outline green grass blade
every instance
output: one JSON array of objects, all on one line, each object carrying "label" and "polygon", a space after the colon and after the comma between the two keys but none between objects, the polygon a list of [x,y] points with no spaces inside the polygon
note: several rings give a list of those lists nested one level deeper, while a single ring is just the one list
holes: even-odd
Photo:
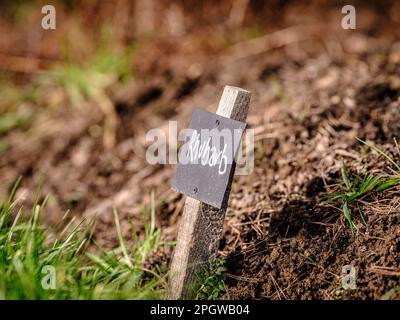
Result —
[{"label": "green grass blade", "polygon": [[16,191],[18,188],[22,179],[22,176],[19,176],[14,184],[9,196],[8,200],[8,204],[11,204],[14,198]]},{"label": "green grass blade", "polygon": [[382,191],[386,189],[390,188],[396,185],[400,182],[400,178],[391,178],[380,184],[376,189],[377,192]]},{"label": "green grass blade", "polygon": [[376,185],[380,183],[381,177],[380,175],[368,175],[361,186],[359,191],[360,195],[362,195],[369,191],[370,191],[375,188]]},{"label": "green grass blade", "polygon": [[347,203],[344,203],[343,208],[343,213],[348,222],[353,238],[354,237],[356,229],[352,219],[352,216]]},{"label": "green grass blade", "polygon": [[130,268],[133,268],[133,266],[130,258],[127,252],[127,250],[125,244],[124,238],[122,234],[122,233],[118,216],[117,210],[114,208],[113,212],[114,214],[115,223],[118,236],[123,255],[125,259],[124,259],[127,264]]},{"label": "green grass blade", "polygon": [[342,161],[342,169],[341,169],[343,181],[344,181],[347,191],[351,191],[352,187],[352,183],[350,181],[348,171],[346,165],[344,161]]},{"label": "green grass blade", "polygon": [[368,142],[362,140],[358,138],[357,139],[357,140],[364,144],[375,151],[379,154],[384,157],[395,167],[398,172],[400,172],[400,165],[399,165],[389,156],[383,151],[372,144]]}]

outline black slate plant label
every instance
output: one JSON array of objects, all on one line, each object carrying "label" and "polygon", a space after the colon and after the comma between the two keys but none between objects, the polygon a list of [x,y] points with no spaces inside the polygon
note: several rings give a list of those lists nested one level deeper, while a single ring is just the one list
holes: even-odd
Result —
[{"label": "black slate plant label", "polygon": [[239,148],[242,135],[246,125],[245,123],[227,118],[201,109],[195,109],[186,133],[186,138],[185,142],[180,149],[178,159],[179,163],[177,169],[172,185],[174,190],[220,209],[226,200],[225,195],[232,172],[234,169],[234,161]]}]

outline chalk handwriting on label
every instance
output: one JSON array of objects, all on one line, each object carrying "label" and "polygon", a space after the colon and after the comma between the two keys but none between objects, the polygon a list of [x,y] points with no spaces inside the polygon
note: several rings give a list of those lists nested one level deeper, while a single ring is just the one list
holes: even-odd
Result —
[{"label": "chalk handwriting on label", "polygon": [[174,190],[185,194],[210,205],[220,208],[226,203],[229,182],[235,167],[235,158],[238,152],[242,135],[246,125],[245,123],[231,119],[199,109],[195,109],[188,128],[184,130],[181,137],[181,141],[185,141],[179,151],[178,158],[179,162],[172,186]]},{"label": "chalk handwriting on label", "polygon": [[211,145],[211,137],[201,143],[201,134],[197,130],[193,130],[193,132],[190,139],[188,148],[186,152],[186,157],[189,158],[191,163],[199,163],[205,166],[207,165],[211,167],[218,165],[218,174],[222,175],[227,171],[228,158],[226,152],[227,148],[227,144],[225,142],[222,151],[218,152],[216,147]]}]

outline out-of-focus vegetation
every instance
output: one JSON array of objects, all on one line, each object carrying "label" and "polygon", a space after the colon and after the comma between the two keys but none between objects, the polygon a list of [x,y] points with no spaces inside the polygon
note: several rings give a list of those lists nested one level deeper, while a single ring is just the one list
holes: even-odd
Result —
[{"label": "out-of-focus vegetation", "polygon": [[86,99],[97,100],[97,95],[105,95],[105,90],[117,82],[122,83],[129,79],[133,75],[131,63],[135,48],[133,45],[127,46],[118,50],[112,47],[112,27],[104,25],[101,32],[101,36],[97,44],[94,52],[91,58],[81,63],[76,61],[72,56],[68,45],[65,46],[63,63],[56,64],[53,68],[48,71],[43,73],[38,79],[38,85],[43,86],[60,88],[65,91],[67,98],[72,105],[76,107]]},{"label": "out-of-focus vegetation", "polygon": [[[82,48],[82,57],[78,58],[75,53],[80,45],[90,40],[81,30],[76,44],[66,40],[62,42],[61,58],[44,69],[31,74],[24,75],[23,80],[28,77],[29,81],[20,82],[20,77],[6,71],[2,76],[0,84],[2,91],[2,98],[0,104],[0,153],[5,152],[8,147],[7,140],[4,136],[13,129],[27,130],[35,118],[47,108],[56,108],[62,105],[67,105],[78,110],[84,107],[87,101],[95,102],[105,115],[105,130],[104,139],[106,145],[112,145],[116,122],[116,117],[110,97],[116,84],[122,84],[131,78],[133,74],[131,63],[137,44],[118,46],[113,42],[113,29],[108,23],[103,23],[98,29],[99,37],[91,44],[92,50],[86,52]],[[20,15],[24,15],[25,10],[29,11],[26,4],[20,7],[9,7],[7,12],[12,19],[17,19]]]}]

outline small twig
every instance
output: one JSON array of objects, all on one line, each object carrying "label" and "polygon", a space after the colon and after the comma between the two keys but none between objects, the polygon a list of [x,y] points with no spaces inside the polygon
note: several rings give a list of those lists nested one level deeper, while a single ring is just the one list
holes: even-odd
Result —
[{"label": "small twig", "polygon": [[[278,291],[279,292],[281,293],[283,297],[287,300],[287,296],[285,294],[279,286],[275,279],[274,278],[271,273],[267,274],[270,276],[275,287]],[[281,299],[280,295],[279,294],[278,292],[279,299]]]},{"label": "small twig", "polygon": [[398,271],[391,267],[379,266],[373,266],[367,270],[372,273],[378,273],[383,275],[394,276],[400,276],[400,270]]},{"label": "small twig", "polygon": [[306,26],[302,25],[292,26],[288,28],[282,29],[258,38],[253,39],[244,41],[233,45],[230,49],[231,54],[227,58],[233,61],[263,53],[273,49],[282,47],[286,46],[290,44],[297,43],[309,39],[311,36],[310,28]]}]

